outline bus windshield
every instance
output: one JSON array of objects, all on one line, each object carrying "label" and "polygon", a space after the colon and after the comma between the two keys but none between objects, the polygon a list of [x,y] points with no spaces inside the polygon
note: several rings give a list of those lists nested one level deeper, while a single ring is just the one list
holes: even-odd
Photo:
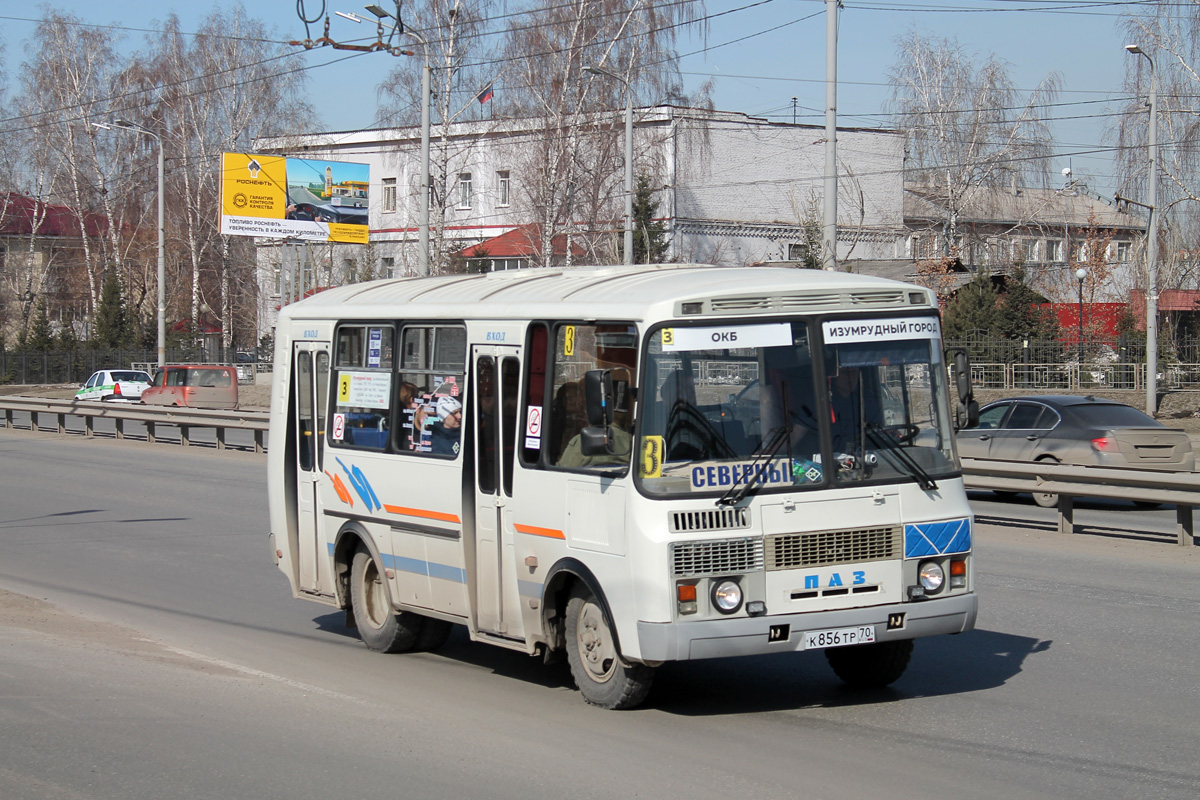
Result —
[{"label": "bus windshield", "polygon": [[659,329],[650,336],[642,415],[639,476],[648,494],[667,496],[711,494],[740,497],[738,486],[757,491],[812,489],[834,485],[912,481],[931,489],[939,478],[957,472],[943,382],[946,378],[935,318],[930,329],[912,338],[855,337],[826,325],[819,343],[814,329],[804,322],[748,323]]}]

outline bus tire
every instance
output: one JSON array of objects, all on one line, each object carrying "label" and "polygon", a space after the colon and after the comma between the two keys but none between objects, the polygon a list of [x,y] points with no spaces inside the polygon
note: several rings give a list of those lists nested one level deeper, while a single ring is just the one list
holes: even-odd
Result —
[{"label": "bus tire", "polygon": [[421,652],[437,650],[446,642],[452,631],[454,625],[447,621],[427,617],[423,620],[421,632],[417,637],[412,650]]},{"label": "bus tire", "polygon": [[604,708],[616,710],[635,707],[644,700],[652,685],[653,669],[643,665],[626,663],[619,654],[616,641],[604,608],[586,585],[579,582],[572,591],[566,607],[565,635],[568,662],[575,682],[587,703]]},{"label": "bus tire", "polygon": [[351,601],[355,623],[361,639],[369,649],[385,653],[406,652],[412,650],[422,630],[424,618],[415,614],[404,612],[397,614],[391,608],[388,592],[376,563],[369,552],[360,548],[354,555],[351,574]]},{"label": "bus tire", "polygon": [[914,645],[913,640],[905,639],[844,647],[830,648],[825,651],[826,657],[835,674],[846,684],[855,688],[881,688],[889,685],[901,677],[909,664]]}]

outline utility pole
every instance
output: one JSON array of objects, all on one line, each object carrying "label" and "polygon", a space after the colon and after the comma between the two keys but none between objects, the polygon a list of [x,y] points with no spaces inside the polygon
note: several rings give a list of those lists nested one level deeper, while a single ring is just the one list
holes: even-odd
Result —
[{"label": "utility pole", "polygon": [[836,143],[837,59],[837,13],[839,0],[826,0],[827,39],[826,84],[825,169],[824,176],[822,265],[825,270],[836,270],[837,206]]},{"label": "utility pole", "polygon": [[1157,407],[1157,356],[1158,340],[1157,317],[1157,259],[1158,237],[1157,180],[1158,153],[1156,132],[1157,120],[1157,75],[1153,59],[1135,43],[1124,47],[1129,53],[1143,55],[1150,64],[1151,80],[1149,93],[1148,168],[1148,201],[1149,217],[1147,249],[1146,336],[1146,413],[1154,417]]}]

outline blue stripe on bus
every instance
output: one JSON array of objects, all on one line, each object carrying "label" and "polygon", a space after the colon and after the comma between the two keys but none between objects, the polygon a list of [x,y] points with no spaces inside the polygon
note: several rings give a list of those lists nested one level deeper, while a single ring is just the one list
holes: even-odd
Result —
[{"label": "blue stripe on bus", "polygon": [[[397,556],[384,553],[382,557],[385,568],[415,574],[462,584],[466,584],[466,573],[464,568],[411,558]],[[542,594],[542,584],[526,581],[518,581],[519,595],[539,599]],[[330,543],[326,545],[330,556],[334,555],[334,545]]]},{"label": "blue stripe on bus", "polygon": [[382,555],[385,568],[391,568],[396,570],[464,584],[466,583],[465,569],[439,563],[387,554]]},{"label": "blue stripe on bus", "polygon": [[519,596],[537,599],[541,599],[544,586],[543,584],[530,581],[517,580]]}]

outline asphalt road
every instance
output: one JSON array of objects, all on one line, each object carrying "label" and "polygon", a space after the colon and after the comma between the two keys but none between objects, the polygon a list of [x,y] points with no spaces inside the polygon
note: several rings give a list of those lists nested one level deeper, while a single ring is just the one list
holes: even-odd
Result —
[{"label": "asphalt road", "polygon": [[266,553],[265,457],[0,429],[0,798],[292,798],[298,796],[597,798],[621,797],[752,798],[1194,798],[1200,794],[1200,764],[1192,746],[1200,726],[1195,643],[1200,624],[1200,548],[1180,548],[1158,537],[1141,515],[1098,509],[1110,529],[1067,537],[1019,519],[1020,504],[982,511],[976,546],[981,609],[977,631],[919,642],[909,672],[889,690],[857,694],[842,688],[817,653],[666,665],[644,709],[610,713],[584,705],[564,668],[467,640],[462,630],[437,654],[385,656],[369,652],[343,624],[343,614],[293,598]]}]

